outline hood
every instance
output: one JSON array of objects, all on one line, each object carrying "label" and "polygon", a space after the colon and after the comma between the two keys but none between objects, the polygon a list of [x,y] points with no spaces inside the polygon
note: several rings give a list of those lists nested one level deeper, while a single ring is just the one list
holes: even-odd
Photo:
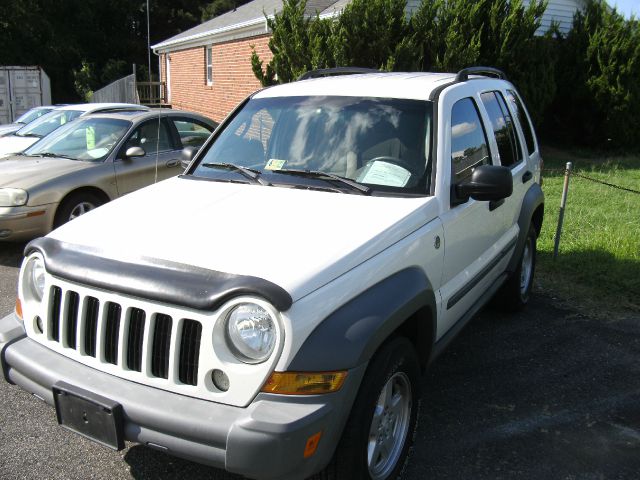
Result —
[{"label": "hood", "polygon": [[228,273],[256,276],[274,282],[289,292],[295,301],[357,266],[438,216],[434,198],[390,198],[265,186],[202,181],[176,177],[135,192],[92,211],[52,232],[49,236],[61,241],[97,250],[104,257],[121,260],[148,257],[176,262]]},{"label": "hood", "polygon": [[24,124],[14,123],[12,124],[8,124],[0,125],[0,136],[7,135],[11,133],[16,131],[24,126]]},{"label": "hood", "polygon": [[77,171],[91,166],[91,163],[60,158],[29,157],[21,156],[13,156],[0,161],[0,187],[10,187],[28,190],[50,179],[73,171]]},{"label": "hood", "polygon": [[0,137],[0,155],[6,154],[19,153],[23,152],[27,148],[36,142],[41,139],[38,137],[23,137],[15,135],[7,135],[9,136]]}]

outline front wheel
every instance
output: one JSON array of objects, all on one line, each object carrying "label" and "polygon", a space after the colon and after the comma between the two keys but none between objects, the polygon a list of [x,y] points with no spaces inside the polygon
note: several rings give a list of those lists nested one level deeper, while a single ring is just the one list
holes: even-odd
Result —
[{"label": "front wheel", "polygon": [[405,465],[415,430],[419,401],[419,383],[420,371],[418,357],[412,344],[406,338],[398,337],[384,344],[372,359],[367,370],[335,454],[329,466],[316,479],[385,480],[397,478]]},{"label": "front wheel", "polygon": [[97,195],[88,192],[86,193],[79,192],[81,193],[75,193],[66,198],[60,205],[56,213],[54,224],[54,229],[69,221],[74,219],[103,204],[104,202]]}]

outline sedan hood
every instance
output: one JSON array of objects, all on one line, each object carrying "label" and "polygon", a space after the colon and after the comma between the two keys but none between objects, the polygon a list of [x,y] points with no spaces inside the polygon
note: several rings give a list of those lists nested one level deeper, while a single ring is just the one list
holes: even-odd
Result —
[{"label": "sedan hood", "polygon": [[92,211],[52,232],[49,236],[61,241],[98,251],[101,256],[124,261],[145,257],[171,261],[228,273],[256,276],[278,284],[290,293],[294,301],[315,290],[375,255],[434,218],[438,214],[434,198],[399,198],[377,197],[276,187],[203,181],[177,177],[135,192]]},{"label": "sedan hood", "polygon": [[23,137],[15,135],[8,135],[6,136],[0,137],[0,155],[4,155],[9,154],[18,153],[22,152],[41,138],[37,137]]},{"label": "sedan hood", "polygon": [[24,126],[24,124],[20,124],[14,123],[16,124],[8,124],[0,125],[0,136],[4,136],[9,134],[18,130]]},{"label": "sedan hood", "polygon": [[74,171],[80,170],[91,166],[91,163],[60,158],[29,157],[21,156],[12,156],[0,162],[0,187],[10,187],[28,190],[52,178]]}]

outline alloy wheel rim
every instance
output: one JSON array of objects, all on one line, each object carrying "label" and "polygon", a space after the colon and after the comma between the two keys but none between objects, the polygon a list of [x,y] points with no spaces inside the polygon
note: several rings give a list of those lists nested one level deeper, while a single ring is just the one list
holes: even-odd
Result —
[{"label": "alloy wheel rim", "polygon": [[72,210],[69,216],[69,220],[72,220],[95,208],[94,204],[84,201],[86,202],[81,202],[76,205]]},{"label": "alloy wheel rim", "polygon": [[401,456],[408,434],[412,405],[411,384],[406,374],[402,372],[397,372],[389,379],[383,387],[376,403],[368,437],[367,458],[369,473],[373,480],[381,480],[387,478],[395,468]]},{"label": "alloy wheel rim", "polygon": [[521,269],[520,282],[520,292],[523,299],[527,295],[531,281],[532,272],[533,268],[533,250],[531,245],[531,241],[530,239],[525,243],[525,247],[523,252]]}]

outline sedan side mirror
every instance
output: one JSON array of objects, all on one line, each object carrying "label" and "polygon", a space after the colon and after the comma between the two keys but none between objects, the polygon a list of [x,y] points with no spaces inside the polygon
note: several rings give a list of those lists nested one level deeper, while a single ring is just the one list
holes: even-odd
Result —
[{"label": "sedan side mirror", "polygon": [[473,170],[470,180],[456,186],[456,193],[459,198],[466,198],[470,197],[479,201],[494,201],[503,199],[510,196],[513,191],[513,180],[511,171],[508,167],[493,165],[481,165]]},{"label": "sedan side mirror", "polygon": [[125,153],[125,158],[129,158],[142,157],[146,155],[146,154],[145,150],[141,147],[137,146],[128,147]]},{"label": "sedan side mirror", "polygon": [[185,169],[187,168],[197,153],[198,152],[198,148],[192,146],[188,146],[182,149],[181,156],[181,166]]}]

